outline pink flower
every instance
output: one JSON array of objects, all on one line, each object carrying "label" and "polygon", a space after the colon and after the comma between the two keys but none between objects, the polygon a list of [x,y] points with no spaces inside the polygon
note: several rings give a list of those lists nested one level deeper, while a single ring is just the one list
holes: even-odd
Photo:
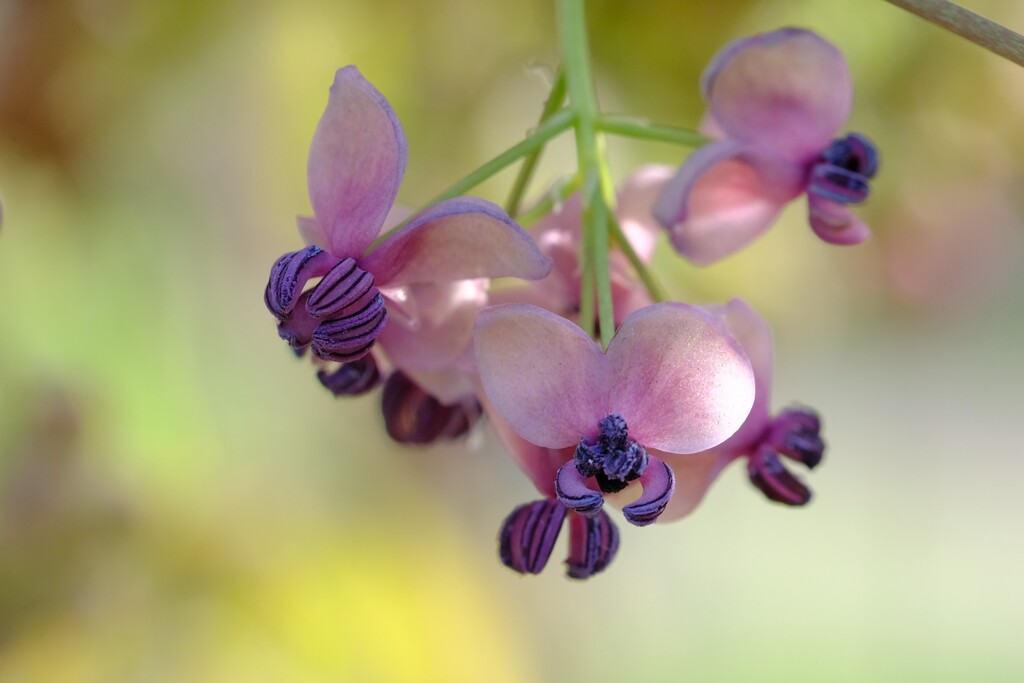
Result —
[{"label": "pink flower", "polygon": [[780,456],[813,468],[819,464],[823,456],[825,445],[820,436],[820,420],[815,413],[805,408],[789,408],[773,418],[770,412],[773,350],[771,332],[766,322],[742,299],[734,299],[724,306],[716,307],[710,311],[723,322],[749,358],[753,371],[755,390],[753,406],[741,427],[721,444],[692,455],[668,457],[669,464],[676,469],[680,485],[661,518],[671,520],[686,516],[696,508],[720,472],[733,461],[745,457],[751,482],[771,500],[793,506],[805,505],[811,499],[811,491],[783,466]]},{"label": "pink flower", "polygon": [[[540,251],[552,260],[553,266],[548,276],[519,287],[506,289],[491,294],[491,304],[524,303],[535,305],[572,320],[578,319],[581,290],[580,245],[582,230],[582,211],[580,194],[576,193],[542,219],[530,230]],[[647,166],[637,170],[624,181],[619,191],[616,213],[623,232],[641,261],[649,264],[660,227],[651,217],[649,208],[668,175],[664,166]],[[628,314],[652,303],[648,293],[638,279],[626,256],[616,248],[608,253],[615,324],[620,323]]]},{"label": "pink flower", "polygon": [[724,441],[744,422],[754,398],[754,379],[748,360],[718,319],[696,307],[675,303],[660,303],[627,315],[605,353],[582,329],[563,318],[534,306],[514,304],[487,308],[478,315],[475,333],[477,364],[489,412],[497,415],[496,426],[507,442],[520,439],[526,445],[513,450],[519,462],[547,499],[518,509],[506,520],[501,537],[503,562],[517,571],[538,573],[545,563],[567,511],[593,521],[571,522],[570,576],[589,576],[608,564],[618,537],[602,509],[604,494],[618,492],[637,480],[643,488],[641,497],[622,508],[626,519],[639,527],[654,522],[672,499],[676,478],[666,459],[672,455],[702,452]]},{"label": "pink flower", "polygon": [[[397,366],[407,359],[416,364],[436,353],[450,358],[470,342],[473,316],[461,309],[449,317],[421,309],[414,317],[431,330],[412,343],[402,330],[385,331],[389,316],[410,318],[402,303],[414,289],[418,299],[430,298],[438,306],[448,305],[455,284],[461,281],[502,276],[540,278],[550,271],[550,261],[538,251],[526,233],[495,204],[465,196],[440,203],[411,218],[407,224],[368,252],[394,204],[407,159],[406,137],[390,104],[352,65],[337,71],[328,104],[312,141],[308,164],[309,191],[314,217],[299,217],[299,229],[310,246],[283,256],[274,264],[265,293],[265,305],[279,319],[279,334],[299,353],[310,347],[318,358],[347,364],[364,358],[378,339]],[[356,374],[359,379],[373,374],[365,368]],[[305,287],[312,278],[321,278],[313,287]]]},{"label": "pink flower", "polygon": [[735,252],[766,230],[775,220],[787,202],[807,193],[811,228],[821,239],[834,244],[856,244],[869,237],[869,229],[845,207],[865,201],[879,161],[872,143],[859,133],[836,139],[848,117],[852,102],[852,86],[846,62],[835,46],[808,30],[788,28],[732,42],[719,51],[703,74],[702,93],[709,106],[703,128],[717,140],[695,151],[666,185],[654,206],[654,215],[669,232],[674,248],[694,262],[704,266]]}]

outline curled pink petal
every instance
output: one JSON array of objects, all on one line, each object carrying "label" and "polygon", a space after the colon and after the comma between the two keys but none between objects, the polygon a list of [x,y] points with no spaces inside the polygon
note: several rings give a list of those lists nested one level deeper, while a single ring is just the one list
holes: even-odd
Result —
[{"label": "curled pink petal", "polygon": [[611,413],[608,398],[610,375],[608,361],[598,345],[579,327],[561,317],[539,308],[526,305],[512,304],[487,308],[478,313],[474,335],[478,370],[484,391],[493,407],[518,434],[535,445],[551,448],[575,446],[580,439],[596,432],[598,421]]},{"label": "curled pink petal", "polygon": [[535,280],[548,274],[551,267],[550,260],[541,253],[525,231],[498,206],[477,198],[461,197],[437,204],[413,218],[409,224],[383,242],[363,260],[364,267],[373,273],[379,285],[396,287],[410,284],[448,282],[465,279],[509,276]]},{"label": "curled pink petal", "polygon": [[729,137],[769,147],[796,163],[808,162],[840,131],[848,117],[852,103],[852,83],[845,59],[836,47],[813,32],[801,29],[787,28],[730,43],[719,52],[706,69],[702,79],[702,89],[714,121]]},{"label": "curled pink petal", "polygon": [[312,140],[307,169],[310,199],[321,230],[310,235],[325,239],[324,248],[336,256],[359,258],[376,236],[395,200],[407,160],[407,141],[401,126],[389,103],[377,89],[364,79],[356,67],[347,65],[336,73],[327,106]]},{"label": "curled pink petal", "polygon": [[692,153],[675,176],[666,183],[653,208],[653,214],[668,231],[672,243],[678,252],[698,265],[707,265],[737,251],[770,227],[786,203],[799,195],[802,190],[801,170],[780,157],[767,156],[742,143],[727,140],[706,145]]},{"label": "curled pink petal", "polygon": [[603,505],[604,499],[601,492],[590,487],[586,479],[579,471],[574,462],[570,460],[558,470],[555,480],[555,489],[558,500],[569,509],[579,514],[590,516],[596,514]]},{"label": "curled pink petal", "polygon": [[817,236],[828,243],[840,245],[853,245],[864,241],[870,237],[870,228],[845,206],[834,201],[813,195],[808,195],[808,208],[811,227]]},{"label": "curled pink petal", "polygon": [[717,319],[700,308],[678,303],[660,303],[640,310],[625,319],[609,346],[606,354],[612,369],[610,386],[614,388],[612,412],[620,414],[629,426],[630,436],[645,447],[676,453],[695,453],[719,444],[735,432],[750,412],[754,397],[754,379],[750,364],[743,352]]}]

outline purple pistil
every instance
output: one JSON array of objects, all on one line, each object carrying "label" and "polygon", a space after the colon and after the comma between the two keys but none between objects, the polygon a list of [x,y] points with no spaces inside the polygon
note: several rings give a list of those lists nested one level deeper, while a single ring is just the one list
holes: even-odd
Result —
[{"label": "purple pistil", "polygon": [[876,149],[869,139],[860,134],[852,133],[845,137],[833,140],[814,162],[809,171],[808,192],[841,204],[856,204],[867,200],[870,188],[869,180],[877,173],[879,157]]},{"label": "purple pistil", "polygon": [[585,477],[594,476],[601,490],[606,493],[613,493],[622,490],[631,481],[641,476],[646,469],[648,462],[648,455],[644,447],[628,437],[628,430],[624,418],[617,414],[611,414],[598,422],[599,432],[596,442],[592,442],[585,438],[580,441],[575,452],[574,459],[577,470]]}]

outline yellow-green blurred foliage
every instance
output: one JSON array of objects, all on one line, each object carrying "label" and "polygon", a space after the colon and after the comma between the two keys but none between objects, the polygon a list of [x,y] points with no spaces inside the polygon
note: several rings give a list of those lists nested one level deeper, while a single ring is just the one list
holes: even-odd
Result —
[{"label": "yellow-green blurred foliage", "polygon": [[[517,140],[534,124],[556,54],[551,1],[439,0],[252,2],[238,0],[0,0],[0,293],[0,682],[432,681],[1020,681],[1024,674],[1021,438],[1024,229],[1022,218],[1024,72],[886,4],[835,0],[593,0],[589,5],[596,75],[604,108],[690,128],[700,119],[697,77],[714,51],[731,38],[793,24],[817,29],[847,53],[858,91],[851,127],[871,135],[883,153],[883,169],[865,213],[876,233],[864,246],[841,250],[814,240],[797,205],[772,232],[744,253],[706,270],[684,264],[662,244],[656,259],[659,275],[676,295],[703,302],[745,296],[771,320],[778,340],[776,406],[799,400],[822,410],[830,452],[808,481],[818,494],[811,507],[795,511],[771,505],[731,469],[692,519],[648,529],[624,528],[621,554],[606,573],[580,585],[562,578],[557,551],[545,575],[524,579],[499,566],[494,537],[505,513],[537,494],[483,431],[459,446],[404,450],[386,442],[374,398],[335,402],[279,341],[261,295],[271,262],[300,243],[293,216],[307,211],[304,157],[335,69],[353,62],[393,102],[410,138],[410,166],[399,199],[414,206]],[[646,162],[679,163],[683,152],[671,146],[613,140],[610,148],[617,177]],[[572,170],[572,143],[560,139],[544,156],[533,195]],[[978,1],[971,6],[1024,29],[1019,2]],[[484,184],[479,193],[500,202],[511,178],[506,174]]]}]

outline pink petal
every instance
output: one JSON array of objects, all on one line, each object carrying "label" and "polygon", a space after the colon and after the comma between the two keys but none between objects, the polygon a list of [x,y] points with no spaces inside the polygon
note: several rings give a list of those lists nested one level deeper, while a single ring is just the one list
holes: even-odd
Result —
[{"label": "pink petal", "polygon": [[676,453],[695,453],[719,444],[735,432],[749,414],[754,398],[754,379],[749,361],[719,321],[698,307],[675,303],[660,303],[643,309],[627,317],[609,345],[607,356],[611,366],[612,409],[626,420],[630,436],[645,447]]},{"label": "pink petal", "polygon": [[698,506],[719,474],[734,459],[716,448],[701,453],[680,455],[663,453],[658,453],[674,471],[676,476],[676,487],[672,497],[664,511],[659,518],[658,522],[670,522],[687,516]]},{"label": "pink petal", "polygon": [[576,325],[543,309],[526,305],[511,304],[486,308],[478,315],[474,334],[478,369],[484,391],[494,408],[521,437],[536,445],[551,448],[574,446],[583,438],[596,433],[598,421],[608,415],[609,365],[599,346]]},{"label": "pink petal", "polygon": [[666,165],[649,165],[638,169],[628,176],[619,189],[616,214],[625,235],[641,260],[648,263],[653,255],[654,249],[661,227],[652,214],[652,207],[661,190],[675,173],[676,168]]},{"label": "pink petal", "polygon": [[734,141],[722,141],[706,145],[690,155],[674,177],[665,186],[653,207],[653,214],[669,232],[670,240],[678,252],[698,265],[707,265],[740,249],[769,227],[787,202],[798,196],[802,189],[801,170],[784,160]]},{"label": "pink petal", "polygon": [[761,439],[766,428],[771,423],[770,404],[772,383],[773,345],[771,330],[765,320],[744,300],[735,298],[723,306],[716,306],[710,312],[721,320],[749,359],[754,374],[755,392],[753,407],[741,427],[728,439],[713,450],[724,453],[731,459],[746,453]]},{"label": "pink petal", "polygon": [[314,217],[302,216],[296,218],[299,233],[307,246],[317,246],[327,250],[327,236],[324,232],[320,224]]},{"label": "pink petal", "polygon": [[870,228],[862,222],[845,206],[834,201],[810,194],[808,200],[809,219],[812,229],[823,240],[832,244],[843,245],[853,245],[864,241],[870,237]]},{"label": "pink petal", "polygon": [[525,231],[498,206],[480,199],[461,197],[440,203],[419,214],[406,226],[383,242],[362,261],[362,266],[373,274],[378,286],[401,286],[409,284],[448,282],[465,279],[509,276],[535,280],[547,275],[551,267],[551,261],[541,253]]},{"label": "pink petal", "polygon": [[360,73],[356,67],[348,66],[338,71],[330,91],[329,101],[312,140],[307,169],[310,199],[323,236],[326,240],[325,248],[335,256],[359,258],[376,236],[395,200],[407,160],[407,141],[397,117],[386,99]]},{"label": "pink petal", "polygon": [[[394,365],[405,371],[439,371],[450,367],[471,343],[475,316],[487,301],[485,280],[466,280],[457,282],[432,285],[413,285],[402,289],[406,300],[402,302],[402,310],[407,314],[390,316],[389,323],[377,338],[377,343],[383,348]],[[385,291],[386,295],[394,293]]]},{"label": "pink petal", "polygon": [[534,484],[540,493],[549,498],[556,498],[555,482],[557,473],[561,467],[572,460],[575,449],[575,445],[557,449],[542,447],[523,439],[501,416],[489,403],[484,395],[482,402],[489,421],[502,443],[518,465]]},{"label": "pink petal", "polygon": [[803,29],[788,28],[736,41],[725,46],[710,63],[702,77],[702,89],[715,122],[728,137],[771,147],[794,162],[803,163],[816,156],[845,125],[852,103],[852,84],[845,59],[835,46],[814,33]]}]

